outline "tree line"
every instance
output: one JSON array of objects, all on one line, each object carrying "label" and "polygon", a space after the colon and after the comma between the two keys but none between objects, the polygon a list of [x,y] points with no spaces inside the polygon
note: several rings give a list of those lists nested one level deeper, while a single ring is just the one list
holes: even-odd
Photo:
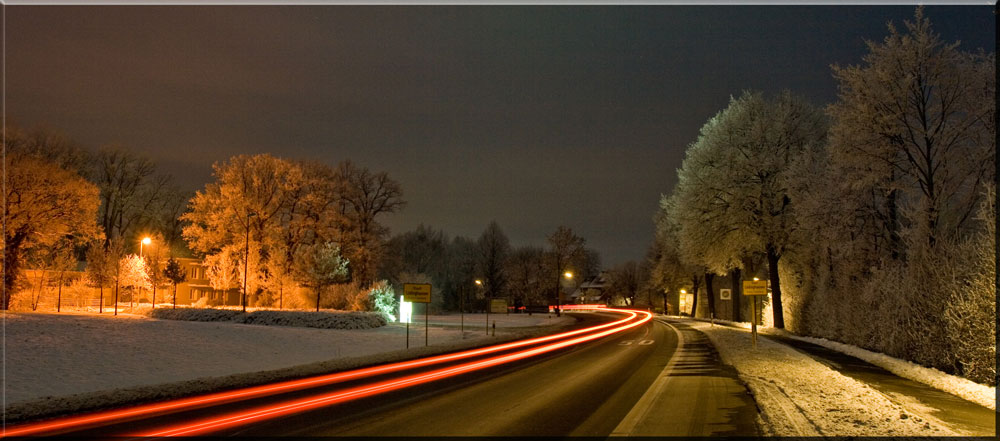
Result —
[{"label": "tree line", "polygon": [[[149,290],[155,303],[157,287],[182,282],[185,276],[173,256],[193,255],[205,259],[211,284],[217,290],[241,289],[244,273],[250,301],[257,305],[282,304],[284,289],[292,284],[311,288],[310,294],[298,293],[296,306],[306,303],[302,296],[319,301],[318,293],[335,283],[350,283],[358,289],[374,287],[388,230],[377,221],[379,216],[399,210],[404,204],[399,184],[387,175],[344,161],[335,168],[312,161],[292,161],[267,155],[239,155],[214,166],[214,181],[193,195],[180,190],[169,175],[160,174],[151,160],[114,145],[90,151],[55,131],[46,128],[24,129],[9,124],[4,130],[4,160],[7,173],[4,213],[3,308],[8,309],[15,293],[30,290],[34,309],[46,280],[37,280],[38,296],[24,276],[25,267],[39,270],[40,277],[76,270],[78,261],[86,261],[89,283],[98,288],[103,299],[105,286],[127,287],[130,302],[136,290]],[[143,237],[150,237],[145,253],[141,253]]]},{"label": "tree line", "polygon": [[[959,51],[957,43],[943,43],[920,8],[902,31],[889,24],[889,34],[882,42],[868,42],[868,53],[859,65],[831,67],[838,86],[838,99],[823,110],[786,90],[772,97],[753,91],[744,92],[703,126],[696,141],[689,145],[673,192],[662,197],[655,219],[657,233],[650,255],[651,285],[673,293],[684,287],[708,288],[707,305],[695,305],[696,316],[715,314],[714,275],[727,274],[734,280],[734,302],[739,302],[739,281],[758,275],[771,281],[770,316],[775,327],[837,340],[911,360],[989,384],[995,384],[995,162],[996,158],[995,53]],[[749,319],[745,306],[735,304],[738,318]]]},{"label": "tree line", "polygon": [[546,238],[546,246],[529,245],[513,247],[499,224],[494,221],[487,225],[477,239],[461,236],[449,237],[444,231],[420,224],[415,230],[394,235],[387,243],[387,257],[380,271],[381,277],[398,287],[403,283],[431,283],[434,288],[431,309],[439,311],[483,311],[488,307],[486,299],[506,299],[509,307],[555,305],[558,299],[565,303],[567,297],[581,282],[597,275],[600,270],[600,257],[598,252],[587,247],[585,239],[566,226],[560,226]]}]

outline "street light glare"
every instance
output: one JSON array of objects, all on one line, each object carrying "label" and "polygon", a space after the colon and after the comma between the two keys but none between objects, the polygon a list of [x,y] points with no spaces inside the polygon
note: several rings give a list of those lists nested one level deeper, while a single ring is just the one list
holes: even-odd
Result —
[{"label": "street light glare", "polygon": [[476,285],[482,285],[482,281],[478,279],[476,279],[475,282]]},{"label": "street light glare", "polygon": [[754,281],[758,281],[761,280],[757,277],[754,277],[753,279]]},{"label": "street light glare", "polygon": [[145,245],[149,245],[151,242],[151,238],[149,237],[145,237],[142,239],[142,243]]},{"label": "street light glare", "polygon": [[570,279],[574,276],[573,275],[572,273],[567,271],[567,272],[564,273],[565,278]]}]

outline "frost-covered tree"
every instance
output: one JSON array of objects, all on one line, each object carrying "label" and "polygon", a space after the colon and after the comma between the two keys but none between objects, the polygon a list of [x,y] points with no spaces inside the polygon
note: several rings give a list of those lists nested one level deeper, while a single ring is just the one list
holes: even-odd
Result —
[{"label": "frost-covered tree", "polygon": [[205,273],[213,290],[218,291],[227,292],[233,289],[241,288],[242,274],[237,272],[239,267],[236,259],[228,252],[224,251],[212,255],[206,256],[204,262],[206,269]]},{"label": "frost-covered tree", "polygon": [[[900,228],[907,225],[931,246],[942,234],[949,236],[964,228],[978,204],[982,184],[995,179],[995,55],[963,53],[957,49],[958,43],[946,44],[932,30],[922,8],[917,8],[913,22],[906,21],[903,33],[890,23],[889,34],[881,43],[867,42],[869,50],[862,65],[832,68],[839,87],[838,100],[828,108],[833,121],[830,133],[831,157],[842,179],[857,188],[874,194],[880,209],[871,215],[889,234],[887,245],[894,258],[900,254]],[[914,214],[904,219],[903,210]]]},{"label": "frost-covered tree", "polygon": [[47,145],[37,145],[25,142],[11,129],[5,132],[4,146],[6,153],[3,160],[6,171],[3,218],[3,291],[0,300],[0,309],[9,309],[11,296],[19,278],[23,276],[21,269],[25,253],[35,247],[50,246],[69,237],[76,244],[82,244],[101,235],[95,222],[99,201],[97,188],[82,178],[76,171],[63,167],[48,157],[55,155]]},{"label": "frost-covered tree", "polygon": [[322,291],[326,287],[336,283],[342,283],[347,281],[348,267],[348,260],[341,256],[339,246],[331,242],[315,245],[297,256],[298,262],[298,269],[297,276],[304,286],[314,288],[316,292],[316,311],[319,311]]},{"label": "frost-covered tree", "polygon": [[130,288],[130,306],[134,301],[138,300],[135,290],[150,289],[151,285],[148,266],[145,260],[136,254],[128,254],[120,260],[120,269],[119,282],[121,286]]},{"label": "frost-covered tree", "polygon": [[392,322],[396,321],[396,313],[398,309],[398,303],[392,286],[388,281],[382,280],[372,286],[367,295],[371,309],[382,314],[388,322]]},{"label": "frost-covered tree", "polygon": [[794,211],[794,201],[790,198],[788,170],[792,161],[805,151],[816,148],[825,140],[826,126],[823,114],[804,100],[786,91],[769,100],[760,93],[746,92],[738,98],[733,98],[728,106],[702,127],[698,140],[690,146],[678,175],[678,183],[674,190],[675,208],[670,214],[680,229],[678,236],[682,255],[692,263],[698,263],[708,268],[710,273],[727,271],[737,266],[748,253],[760,253],[766,256],[772,291],[774,326],[784,328],[778,265],[782,256],[792,244],[791,239],[797,226]]}]

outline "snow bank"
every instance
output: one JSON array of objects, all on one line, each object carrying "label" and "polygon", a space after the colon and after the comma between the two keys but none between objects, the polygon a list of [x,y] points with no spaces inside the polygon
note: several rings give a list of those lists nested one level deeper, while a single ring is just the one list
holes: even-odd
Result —
[{"label": "snow bank", "polygon": [[152,318],[172,320],[195,321],[228,321],[245,324],[277,326],[304,327],[327,329],[367,329],[385,326],[387,322],[382,314],[374,312],[345,312],[270,310],[259,310],[246,313],[239,311],[225,309],[203,308],[187,308],[173,309],[164,308],[148,310],[147,315]]},{"label": "snow bank", "polygon": [[870,351],[851,345],[825,339],[800,336],[782,330],[769,328],[763,332],[781,335],[815,344],[850,355],[885,369],[899,376],[913,380],[957,396],[991,409],[996,411],[996,388],[990,386],[979,384],[964,378],[944,373],[936,369],[925,367],[909,361]]},{"label": "snow bank", "polygon": [[423,327],[410,325],[410,348],[406,349],[405,325],[395,323],[377,328],[352,330],[275,326],[252,326],[231,321],[207,322],[150,319],[141,315],[6,313],[4,319],[5,333],[3,366],[5,370],[6,416],[8,422],[118,406],[129,403],[166,399],[378,364],[556,332],[576,320],[548,321],[551,325],[532,328],[505,328],[498,325],[496,337],[488,337],[483,332],[461,332],[455,327],[430,327],[429,333],[430,346],[424,347]]},{"label": "snow bank", "polygon": [[706,334],[716,347],[724,362],[736,368],[742,381],[747,384],[761,410],[766,434],[773,436],[959,436],[943,424],[926,416],[914,415],[881,393],[865,384],[841,374],[790,347],[765,338],[759,338],[757,348],[753,350],[749,332],[742,330],[696,322],[687,322],[693,327]]}]

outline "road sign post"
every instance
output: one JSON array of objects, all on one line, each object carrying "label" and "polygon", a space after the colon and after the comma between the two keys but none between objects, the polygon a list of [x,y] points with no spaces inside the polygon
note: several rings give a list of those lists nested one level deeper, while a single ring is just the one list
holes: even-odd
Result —
[{"label": "road sign post", "polygon": [[[432,289],[431,284],[426,284],[404,283],[404,301],[415,303],[425,303],[425,346],[429,346],[428,321],[428,312],[429,304],[431,301],[431,293]],[[407,348],[408,346],[408,323],[407,325]]]},{"label": "road sign post", "polygon": [[752,311],[752,338],[753,348],[756,349],[757,343],[757,298],[760,296],[767,296],[767,281],[760,280],[756,279],[752,281],[743,281],[743,295],[749,296],[753,296]]}]

